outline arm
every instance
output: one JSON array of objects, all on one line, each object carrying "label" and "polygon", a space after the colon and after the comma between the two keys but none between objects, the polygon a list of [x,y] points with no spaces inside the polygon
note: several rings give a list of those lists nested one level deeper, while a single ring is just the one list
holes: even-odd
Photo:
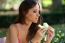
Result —
[{"label": "arm", "polygon": [[13,43],[18,43],[17,33],[16,28],[14,25],[11,25],[9,30],[10,34],[10,42]]}]

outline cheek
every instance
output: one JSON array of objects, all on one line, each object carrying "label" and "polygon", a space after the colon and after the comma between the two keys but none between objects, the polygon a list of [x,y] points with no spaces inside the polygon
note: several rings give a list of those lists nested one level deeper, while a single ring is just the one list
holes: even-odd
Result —
[{"label": "cheek", "polygon": [[32,21],[36,20],[36,15],[32,13],[30,14],[29,15],[28,13],[27,18]]},{"label": "cheek", "polygon": [[35,15],[32,15],[31,17],[30,15],[30,19],[33,23],[37,23],[38,19],[39,18]]},{"label": "cheek", "polygon": [[31,15],[28,15],[27,19],[34,23],[37,23],[38,21],[37,16],[33,14],[29,14]]},{"label": "cheek", "polygon": [[31,20],[35,20],[36,19],[36,15],[35,14],[31,14],[30,17]]}]

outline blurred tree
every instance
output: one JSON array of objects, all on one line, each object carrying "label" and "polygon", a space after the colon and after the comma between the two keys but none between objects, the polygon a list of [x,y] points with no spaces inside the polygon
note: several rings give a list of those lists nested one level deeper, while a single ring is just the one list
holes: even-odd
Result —
[{"label": "blurred tree", "polygon": [[42,0],[42,6],[44,7],[48,7],[52,5],[52,0]]},{"label": "blurred tree", "polygon": [[59,9],[57,8],[61,7],[62,2],[60,1],[62,0],[52,0],[53,4],[53,9],[57,9],[55,8]]},{"label": "blurred tree", "polygon": [[12,8],[15,9],[17,9],[19,5],[23,0],[1,0],[0,3],[0,9],[4,9],[8,10]]},{"label": "blurred tree", "polygon": [[3,8],[7,0],[0,0],[0,9],[4,9]]},{"label": "blurred tree", "polygon": [[65,5],[65,0],[62,0],[62,4]]}]

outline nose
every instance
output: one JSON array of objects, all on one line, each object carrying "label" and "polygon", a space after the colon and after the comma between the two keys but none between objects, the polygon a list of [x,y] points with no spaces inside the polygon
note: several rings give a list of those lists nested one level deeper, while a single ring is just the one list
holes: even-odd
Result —
[{"label": "nose", "polygon": [[41,14],[37,13],[37,17],[41,16],[39,15]]}]

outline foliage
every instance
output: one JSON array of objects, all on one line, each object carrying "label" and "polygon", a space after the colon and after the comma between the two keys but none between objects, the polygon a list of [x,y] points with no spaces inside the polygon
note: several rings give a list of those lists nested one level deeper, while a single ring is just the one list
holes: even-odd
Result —
[{"label": "foliage", "polygon": [[6,31],[3,27],[1,30],[0,28],[0,38],[1,38],[6,36],[7,29]]},{"label": "foliage", "polygon": [[56,24],[58,25],[53,25],[53,28],[54,26],[56,33],[55,31],[55,36],[52,42],[53,43],[65,43],[65,33],[64,28],[65,30],[65,24]]}]

